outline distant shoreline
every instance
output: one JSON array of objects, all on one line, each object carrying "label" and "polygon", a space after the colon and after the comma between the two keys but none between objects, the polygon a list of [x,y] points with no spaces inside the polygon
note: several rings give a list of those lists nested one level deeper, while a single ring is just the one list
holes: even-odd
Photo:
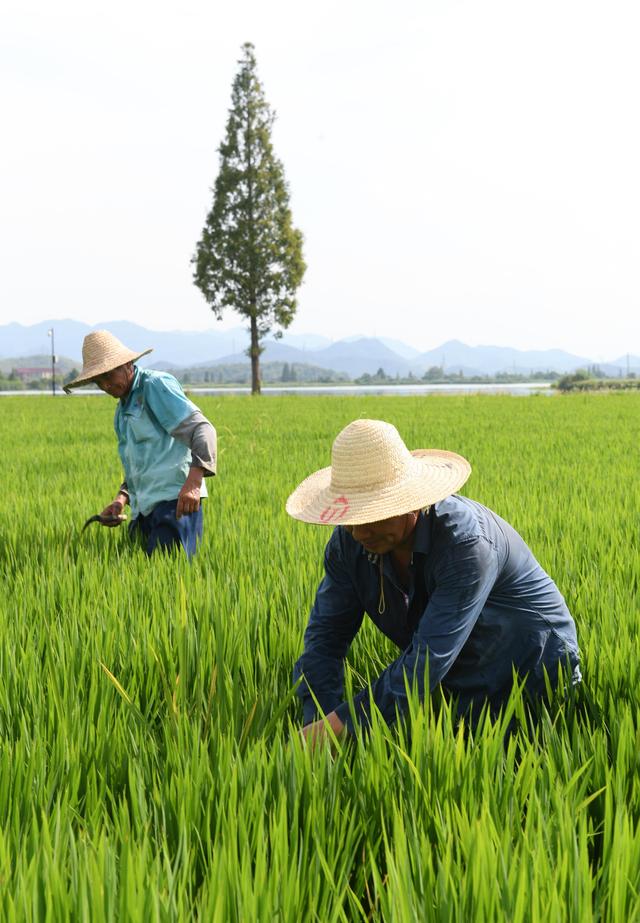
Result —
[{"label": "distant shoreline", "polygon": [[[390,384],[368,385],[340,384],[262,386],[263,396],[297,395],[304,396],[316,396],[329,395],[340,396],[379,395],[416,396],[432,394],[511,394],[515,396],[527,396],[537,393],[548,395],[555,393],[549,382],[511,383],[417,384]],[[237,385],[206,387],[191,387],[187,384],[183,389],[188,393],[194,395],[246,395],[251,393],[250,387]],[[0,396],[52,396],[50,390],[22,390],[0,392]],[[106,396],[103,392],[97,389],[78,389],[70,396]],[[57,389],[56,396],[68,396]]]}]

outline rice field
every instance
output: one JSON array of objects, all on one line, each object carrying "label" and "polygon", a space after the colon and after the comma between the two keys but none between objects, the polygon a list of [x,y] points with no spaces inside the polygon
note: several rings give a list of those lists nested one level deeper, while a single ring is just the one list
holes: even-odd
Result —
[{"label": "rice field", "polygon": [[[205,543],[191,566],[181,557],[148,559],[128,544],[124,529],[79,528],[112,498],[121,476],[112,426],[114,403],[106,398],[4,398],[0,405],[0,442],[5,475],[0,540],[0,919],[10,921],[353,921],[640,921],[640,619],[639,510],[640,394],[619,394],[552,397],[200,398],[199,405],[219,430],[219,472],[205,510]],[[367,742],[350,742],[333,754],[306,750],[297,734],[302,714],[290,684],[329,531],[288,519],[283,509],[287,495],[306,474],[329,463],[332,438],[358,415],[393,421],[410,447],[441,447],[464,454],[474,467],[464,493],[492,507],[520,531],[563,592],[577,623],[585,680],[576,696],[557,700],[536,729],[524,726],[504,743],[505,722],[523,712],[517,690],[503,720],[468,735],[445,710],[413,702],[410,724],[390,728],[376,723]],[[395,655],[390,644],[366,624],[350,652],[347,682],[356,691]]]}]

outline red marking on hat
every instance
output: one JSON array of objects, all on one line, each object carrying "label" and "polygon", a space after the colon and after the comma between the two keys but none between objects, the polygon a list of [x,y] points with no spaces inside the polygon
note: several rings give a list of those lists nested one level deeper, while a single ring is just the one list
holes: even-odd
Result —
[{"label": "red marking on hat", "polygon": [[338,521],[344,517],[348,511],[349,507],[349,500],[344,496],[339,496],[341,497],[334,498],[331,504],[323,509],[320,515],[320,521],[323,523]]}]

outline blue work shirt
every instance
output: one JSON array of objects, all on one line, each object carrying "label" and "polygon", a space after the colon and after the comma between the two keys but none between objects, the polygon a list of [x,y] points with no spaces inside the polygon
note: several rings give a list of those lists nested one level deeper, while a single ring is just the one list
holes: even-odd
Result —
[{"label": "blue work shirt", "polygon": [[[186,419],[199,409],[186,396],[175,377],[166,373],[136,367],[131,389],[125,397],[119,400],[115,413],[114,426],[118,439],[118,448],[128,488],[132,517],[149,514],[159,502],[177,498],[189,472],[191,464],[191,452],[188,446],[173,437],[171,433]],[[207,497],[206,487],[203,481],[200,497]]]},{"label": "blue work shirt", "polygon": [[[304,677],[297,691],[303,701],[305,724],[317,717],[310,686],[324,713],[334,711],[351,732],[354,728],[348,704],[343,699],[343,661],[365,614],[403,651],[372,684],[353,698],[358,723],[368,725],[371,698],[388,724],[407,709],[406,683],[416,681],[422,697],[427,665],[430,690],[438,686],[456,698],[460,715],[487,702],[495,712],[507,699],[513,684],[513,669],[526,678],[526,687],[535,694],[545,693],[544,670],[554,684],[560,666],[572,673],[572,682],[580,681],[579,656],[575,625],[561,594],[518,533],[490,509],[456,494],[441,501],[417,517],[408,586],[403,588],[395,573],[390,555],[378,556],[367,552],[342,526],[335,529],[325,549],[325,575],[319,587],[304,638],[304,651],[294,668],[294,678]],[[381,566],[384,606],[381,592]]]}]

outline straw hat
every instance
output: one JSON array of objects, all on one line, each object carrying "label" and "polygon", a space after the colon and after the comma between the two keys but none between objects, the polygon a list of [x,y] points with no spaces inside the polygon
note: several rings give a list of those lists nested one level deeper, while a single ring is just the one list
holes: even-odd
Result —
[{"label": "straw hat", "polygon": [[98,375],[106,373],[129,362],[134,361],[151,352],[151,347],[141,352],[135,352],[129,349],[111,333],[105,330],[98,330],[90,333],[84,338],[82,350],[83,360],[83,367],[80,375],[66,385],[64,390],[68,392],[72,388],[80,386],[89,382]]},{"label": "straw hat", "polygon": [[430,449],[409,451],[394,426],[384,421],[361,419],[353,422],[341,431],[333,443],[331,466],[320,470],[306,478],[288,498],[285,509],[294,518],[310,523],[356,525],[379,521],[433,504],[458,491],[471,474],[471,466],[463,457],[451,452]]}]

